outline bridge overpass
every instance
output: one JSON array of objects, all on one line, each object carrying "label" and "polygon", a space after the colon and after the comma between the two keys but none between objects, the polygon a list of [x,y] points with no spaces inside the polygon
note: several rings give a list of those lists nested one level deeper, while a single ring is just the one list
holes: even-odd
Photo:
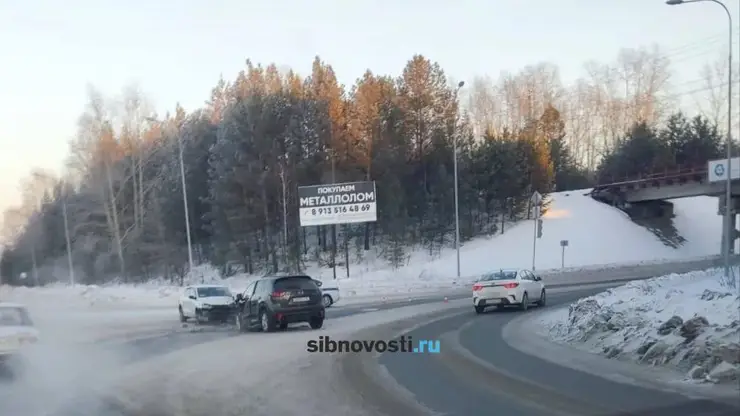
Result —
[{"label": "bridge overpass", "polygon": [[[631,177],[611,178],[600,178],[600,183],[593,188],[591,196],[595,199],[622,209],[653,211],[659,210],[662,214],[672,215],[672,205],[664,203],[665,200],[692,197],[705,195],[719,197],[718,215],[723,215],[725,210],[726,178],[726,158],[707,162],[699,166],[684,166],[669,170],[657,171]],[[734,232],[734,239],[738,238],[740,234],[737,230],[737,216],[740,212],[740,158],[733,158],[732,162],[731,207],[731,228]],[[732,244],[731,251],[734,251],[734,244]]]}]

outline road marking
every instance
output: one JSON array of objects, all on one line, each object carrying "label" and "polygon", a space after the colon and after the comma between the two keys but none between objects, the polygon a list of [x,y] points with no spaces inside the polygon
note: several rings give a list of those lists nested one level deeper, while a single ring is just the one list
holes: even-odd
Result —
[{"label": "road marking", "polygon": [[371,312],[378,311],[381,309],[377,308],[365,308],[367,309],[362,309],[361,312]]}]

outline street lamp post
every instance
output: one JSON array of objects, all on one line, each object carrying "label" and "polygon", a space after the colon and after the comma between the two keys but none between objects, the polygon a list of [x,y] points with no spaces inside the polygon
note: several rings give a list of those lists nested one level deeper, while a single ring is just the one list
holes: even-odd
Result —
[{"label": "street lamp post", "polygon": [[[182,197],[184,210],[188,255],[189,269],[192,271],[194,267],[190,226],[188,202],[184,163],[183,146],[181,136],[178,132],[177,137],[178,152],[181,182],[182,188]],[[147,120],[154,123],[160,123],[155,117],[147,117]]]},{"label": "street lamp post", "polygon": [[[460,264],[460,237],[459,214],[459,201],[458,178],[458,140],[457,135],[453,129],[453,153],[454,177],[455,219],[455,236],[456,258],[456,274],[458,281],[461,277]],[[456,100],[460,90],[464,85],[464,81],[460,81],[457,86],[454,93],[454,100]],[[450,106],[455,102],[451,101]]]},{"label": "street lamp post", "polygon": [[732,191],[731,187],[732,175],[731,165],[732,161],[732,95],[733,49],[733,23],[732,16],[726,5],[717,0],[668,0],[665,4],[672,5],[678,5],[691,3],[708,2],[712,2],[717,4],[723,8],[727,15],[729,25],[728,42],[728,73],[727,77],[728,89],[727,129],[726,152],[727,163],[726,196],[724,218],[724,242],[723,246],[724,274],[725,280],[727,284],[734,285],[734,279],[731,278],[730,271],[730,256],[731,248],[734,244],[734,232],[731,220]]}]

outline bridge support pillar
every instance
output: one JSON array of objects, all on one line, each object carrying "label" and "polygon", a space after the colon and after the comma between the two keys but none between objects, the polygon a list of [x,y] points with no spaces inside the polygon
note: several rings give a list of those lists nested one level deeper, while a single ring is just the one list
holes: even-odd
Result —
[{"label": "bridge support pillar", "polygon": [[[723,252],[724,252],[725,242],[725,234],[729,228],[731,234],[731,241],[729,250],[730,254],[734,254],[736,252],[735,247],[737,239],[740,238],[740,232],[737,228],[737,215],[740,214],[740,197],[733,196],[731,202],[731,207],[730,223],[729,227],[725,224],[723,218],[722,241]],[[724,216],[725,210],[725,197],[723,196],[718,198],[719,205],[718,214]]]}]

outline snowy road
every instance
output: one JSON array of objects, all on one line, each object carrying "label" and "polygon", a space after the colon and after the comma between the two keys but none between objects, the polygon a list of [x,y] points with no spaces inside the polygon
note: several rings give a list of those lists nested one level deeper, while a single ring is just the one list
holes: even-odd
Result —
[{"label": "snowy road", "polygon": [[[697,399],[691,400],[681,395],[619,383],[557,365],[523,353],[509,346],[501,337],[502,329],[513,318],[519,315],[517,311],[495,312],[478,317],[472,311],[466,314],[449,317],[415,329],[408,334],[417,339],[440,339],[442,344],[441,354],[402,356],[398,354],[383,354],[379,360],[391,376],[428,409],[452,416],[464,416],[481,414],[481,409],[488,409],[489,413],[528,416],[559,415],[684,415],[735,415],[739,410],[720,403]],[[592,290],[549,295],[550,306],[567,303],[597,291]],[[394,401],[386,396],[384,413],[398,411],[403,402]],[[403,409],[405,414],[423,414],[423,411]]]},{"label": "snowy road", "polygon": [[[248,363],[260,358],[261,352],[255,353],[254,347],[276,343],[280,346],[287,343],[300,348],[295,354],[287,352],[264,357],[266,362],[277,358],[284,362],[305,352],[305,339],[317,337],[317,332],[299,329],[280,334],[236,334],[230,326],[208,326],[182,325],[177,320],[176,311],[171,308],[157,308],[138,311],[122,310],[96,312],[93,317],[82,311],[48,311],[36,313],[38,324],[44,331],[47,346],[34,354],[29,379],[12,382],[7,379],[0,381],[0,414],[32,416],[119,416],[131,414],[130,410],[123,411],[121,407],[132,407],[117,390],[148,385],[142,382],[160,376],[168,379],[157,384],[157,388],[168,388],[170,395],[178,393],[177,385],[188,380],[182,380],[182,371],[173,373],[173,369],[180,369],[195,357],[209,357],[213,353],[214,365],[220,369],[210,376],[226,378],[220,382],[228,384],[231,377],[241,378],[240,365],[254,368]],[[394,319],[397,310],[446,308],[446,304],[438,296],[413,300],[329,308],[327,312],[327,323],[322,333],[342,333],[361,328],[367,321],[360,315],[380,315],[385,321]],[[118,375],[135,374],[135,382],[118,384]],[[326,361],[329,356],[311,357],[315,363],[324,361],[325,369],[330,370],[332,366]],[[223,345],[246,343],[243,348],[223,350]],[[135,409],[142,414],[150,414],[151,407],[159,404],[146,403],[149,408]],[[134,402],[145,402],[138,392]],[[214,371],[212,367],[201,371]],[[276,348],[266,347],[267,352]]]}]

